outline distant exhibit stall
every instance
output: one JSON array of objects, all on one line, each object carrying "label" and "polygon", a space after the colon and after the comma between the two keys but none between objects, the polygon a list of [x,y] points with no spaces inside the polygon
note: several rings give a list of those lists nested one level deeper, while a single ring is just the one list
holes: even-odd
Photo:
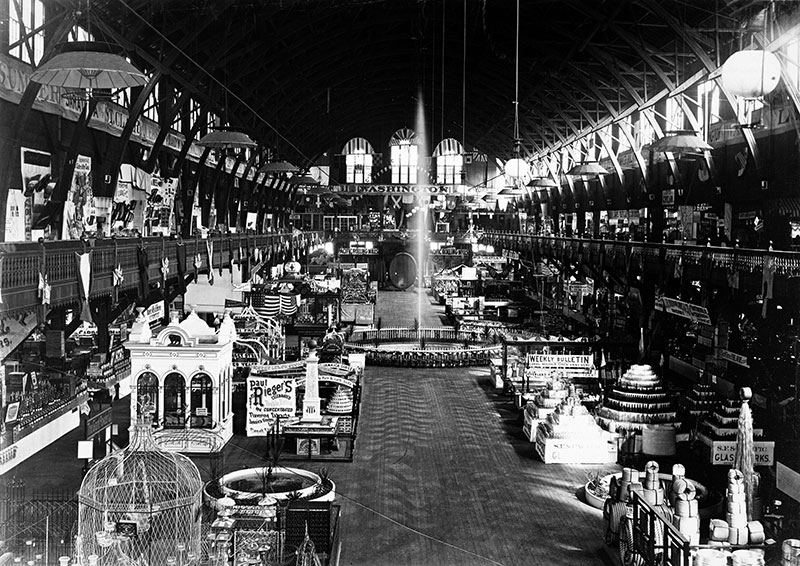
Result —
[{"label": "distant exhibit stall", "polygon": [[340,311],[340,322],[348,324],[373,326],[375,321],[375,307],[377,295],[377,282],[371,281],[370,272],[364,268],[353,267],[342,271],[341,284],[341,291],[342,295]]},{"label": "distant exhibit stall", "polygon": [[143,410],[153,411],[153,421],[156,426],[155,439],[160,448],[178,452],[205,453],[218,453],[233,435],[233,415],[231,399],[233,370],[232,351],[236,336],[235,324],[227,314],[217,333],[193,311],[180,323],[175,313],[169,324],[154,337],[147,322],[141,316],[134,325],[125,346],[131,352],[131,370],[134,384],[131,396],[131,418],[133,423]]}]

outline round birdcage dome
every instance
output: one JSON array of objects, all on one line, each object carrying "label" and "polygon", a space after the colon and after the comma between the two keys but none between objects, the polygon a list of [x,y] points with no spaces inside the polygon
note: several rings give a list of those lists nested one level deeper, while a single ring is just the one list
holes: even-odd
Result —
[{"label": "round birdcage dome", "polygon": [[78,492],[79,516],[77,550],[81,563],[86,563],[90,554],[100,556],[99,566],[104,566],[103,557],[113,548],[141,566],[166,564],[168,558],[175,558],[180,548],[189,549],[196,553],[200,551],[200,529],[203,485],[199,471],[193,462],[185,456],[160,449],[153,440],[152,425],[148,422],[141,422],[131,426],[131,440],[128,447],[105,458],[88,471]]}]

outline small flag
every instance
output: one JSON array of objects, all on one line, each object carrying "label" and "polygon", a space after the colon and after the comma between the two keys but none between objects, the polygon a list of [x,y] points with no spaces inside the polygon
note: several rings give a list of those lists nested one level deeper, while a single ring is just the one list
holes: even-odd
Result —
[{"label": "small flag", "polygon": [[113,270],[113,286],[119,287],[124,281],[124,274],[120,264]]}]

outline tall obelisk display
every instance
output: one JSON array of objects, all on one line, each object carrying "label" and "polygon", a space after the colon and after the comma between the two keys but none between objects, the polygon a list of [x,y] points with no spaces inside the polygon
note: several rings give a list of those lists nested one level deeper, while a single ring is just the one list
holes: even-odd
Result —
[{"label": "tall obelisk display", "polygon": [[303,401],[303,412],[301,421],[308,423],[317,423],[321,422],[322,418],[320,407],[318,371],[318,358],[316,354],[316,341],[312,339],[309,343],[309,354],[306,361],[306,371],[305,394]]}]

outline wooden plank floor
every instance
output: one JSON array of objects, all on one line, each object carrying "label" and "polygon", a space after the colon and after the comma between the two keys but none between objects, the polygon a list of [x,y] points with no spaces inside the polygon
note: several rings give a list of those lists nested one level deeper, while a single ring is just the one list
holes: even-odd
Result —
[{"label": "wooden plank floor", "polygon": [[[420,566],[448,565],[525,564],[537,565],[606,564],[609,560],[604,550],[602,513],[579,501],[577,494],[587,475],[598,467],[545,465],[536,457],[533,445],[523,439],[519,417],[509,399],[497,394],[490,384],[486,368],[417,369],[368,367],[365,375],[359,431],[353,463],[325,465],[333,472],[343,510],[341,564],[346,566],[402,564]],[[417,293],[380,292],[377,309],[385,328],[415,318]],[[424,295],[422,326],[438,326],[444,321],[443,308]]]}]

